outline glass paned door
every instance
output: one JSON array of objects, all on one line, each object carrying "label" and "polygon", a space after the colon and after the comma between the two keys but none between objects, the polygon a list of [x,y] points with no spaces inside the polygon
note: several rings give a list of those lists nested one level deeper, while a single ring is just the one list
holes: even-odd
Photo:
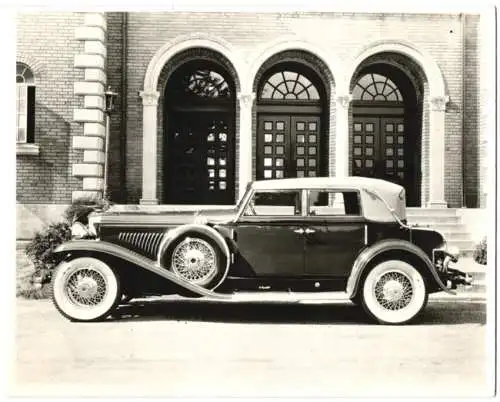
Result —
[{"label": "glass paned door", "polygon": [[312,177],[319,176],[320,168],[320,116],[279,116],[263,115],[259,116],[257,150],[257,179],[277,179],[291,177]]},{"label": "glass paned door", "polygon": [[406,149],[405,125],[403,117],[354,117],[353,121],[352,150],[352,174],[356,176],[376,177],[405,185],[408,174],[408,161]]},{"label": "glass paned door", "polygon": [[234,157],[232,153],[233,127],[226,113],[198,113],[194,119],[192,114],[176,112],[170,126],[168,140],[166,145],[168,154],[166,174],[166,182],[167,202],[175,204],[232,204],[234,200]]},{"label": "glass paned door", "polygon": [[380,118],[381,134],[382,134],[381,141],[382,148],[381,149],[383,165],[382,166],[383,177],[389,180],[404,185],[408,166],[405,149],[406,140],[405,135],[405,128],[403,118],[394,117],[392,118]]},{"label": "glass paned door", "polygon": [[295,171],[288,177],[314,177],[319,176],[319,168],[320,146],[319,138],[320,120],[319,116],[295,116],[291,118],[291,135],[293,146],[291,150],[291,160],[295,162]]},{"label": "glass paned door", "polygon": [[380,136],[379,132],[380,128],[379,122],[379,118],[375,117],[364,117],[362,118],[354,118],[352,144],[352,173],[354,176],[377,177],[378,173],[377,169],[380,158],[380,151],[379,140]]},{"label": "glass paned door", "polygon": [[290,143],[290,116],[259,116],[258,134],[259,133],[257,148],[257,179],[278,179],[288,177],[286,171],[290,169],[289,163]]}]

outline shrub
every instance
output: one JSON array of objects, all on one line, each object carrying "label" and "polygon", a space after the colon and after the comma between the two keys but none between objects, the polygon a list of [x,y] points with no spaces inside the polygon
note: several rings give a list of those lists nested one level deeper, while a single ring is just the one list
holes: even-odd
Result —
[{"label": "shrub", "polygon": [[71,239],[71,225],[66,221],[56,223],[52,223],[45,228],[37,232],[33,238],[26,247],[26,256],[33,262],[35,270],[34,276],[42,278],[42,284],[50,280],[50,273],[55,266],[57,262],[52,251],[62,243]]},{"label": "shrub", "polygon": [[97,211],[101,211],[109,208],[109,201],[100,199],[90,198],[81,198],[76,200],[68,207],[64,213],[64,220],[71,224],[78,221],[84,224],[88,224],[88,215],[92,212]]},{"label": "shrub", "polygon": [[486,265],[487,263],[487,240],[485,236],[476,246],[473,253],[473,257],[474,261],[482,265]]},{"label": "shrub", "polygon": [[110,201],[92,198],[83,198],[74,201],[64,212],[62,221],[57,223],[52,223],[36,233],[33,238],[27,245],[25,249],[26,256],[30,259],[34,266],[34,271],[30,281],[32,288],[28,289],[23,292],[27,297],[36,298],[44,297],[45,293],[44,289],[46,284],[50,281],[52,272],[58,262],[53,253],[54,249],[64,242],[71,239],[71,226],[74,222],[78,221],[84,224],[88,224],[88,217],[91,212],[106,210],[109,206]]}]

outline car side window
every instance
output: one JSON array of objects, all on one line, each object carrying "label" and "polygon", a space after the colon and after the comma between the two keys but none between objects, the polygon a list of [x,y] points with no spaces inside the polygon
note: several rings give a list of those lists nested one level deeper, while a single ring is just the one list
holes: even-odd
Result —
[{"label": "car side window", "polygon": [[308,196],[308,215],[331,216],[360,216],[361,212],[358,193],[354,191],[338,191],[310,190]]},{"label": "car side window", "polygon": [[245,216],[297,216],[301,215],[301,195],[300,191],[282,191],[276,192],[256,191],[249,202],[243,214]]}]

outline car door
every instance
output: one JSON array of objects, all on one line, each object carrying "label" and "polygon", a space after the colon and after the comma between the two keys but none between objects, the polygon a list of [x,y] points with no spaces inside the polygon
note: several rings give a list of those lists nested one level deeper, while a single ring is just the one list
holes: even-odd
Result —
[{"label": "car door", "polygon": [[304,275],[305,239],[303,235],[303,221],[301,208],[293,205],[294,201],[289,197],[292,192],[297,199],[301,200],[301,191],[296,191],[277,195],[283,199],[267,200],[266,205],[255,206],[257,211],[255,215],[249,215],[243,214],[236,223],[234,227],[235,237],[238,249],[238,263],[245,266],[246,275],[265,276],[295,277]]},{"label": "car door", "polygon": [[[355,192],[316,191],[316,196],[309,190],[307,213],[304,221],[305,251],[305,272],[306,276],[330,277],[347,277],[358,254],[365,246],[365,221],[361,214],[359,199],[359,194]],[[319,202],[314,199],[320,198]]]}]

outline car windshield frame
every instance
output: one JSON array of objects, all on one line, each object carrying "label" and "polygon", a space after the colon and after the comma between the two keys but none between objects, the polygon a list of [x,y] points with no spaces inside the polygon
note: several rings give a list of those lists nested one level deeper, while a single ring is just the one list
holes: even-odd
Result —
[{"label": "car windshield frame", "polygon": [[[250,220],[254,220],[258,218],[261,218],[266,220],[271,219],[289,219],[293,220],[299,218],[303,218],[305,213],[305,193],[306,189],[302,188],[264,189],[259,189],[251,188],[246,195],[241,199],[246,201],[243,203],[241,208],[236,215],[234,222],[241,221],[243,217],[245,220],[250,217]],[[296,192],[299,194],[300,204],[300,213],[295,215],[244,215],[244,213],[247,209],[249,205],[255,194],[260,192],[261,193],[277,193],[281,192],[286,193]]]}]

